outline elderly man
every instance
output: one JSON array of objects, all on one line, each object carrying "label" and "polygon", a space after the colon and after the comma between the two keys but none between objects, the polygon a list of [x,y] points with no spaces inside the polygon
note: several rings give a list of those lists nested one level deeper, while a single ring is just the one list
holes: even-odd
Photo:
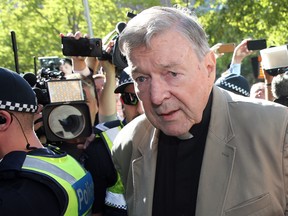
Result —
[{"label": "elderly man", "polygon": [[204,30],[194,17],[178,9],[166,7],[153,7],[142,12],[129,21],[120,37],[119,44],[121,51],[127,58],[135,84],[135,91],[142,102],[145,114],[135,119],[124,127],[115,139],[113,150],[113,159],[123,182],[129,215],[137,216],[180,215],[214,216],[227,215],[253,215],[270,216],[287,214],[288,180],[287,133],[288,113],[286,107],[267,101],[260,101],[240,96],[214,86],[216,63],[214,54],[210,51]]}]

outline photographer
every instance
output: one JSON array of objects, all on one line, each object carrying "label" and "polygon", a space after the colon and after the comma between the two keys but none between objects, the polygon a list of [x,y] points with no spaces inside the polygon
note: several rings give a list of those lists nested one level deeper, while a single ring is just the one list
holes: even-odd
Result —
[{"label": "photographer", "polygon": [[[85,97],[85,102],[89,109],[89,116],[92,128],[98,123],[98,122],[116,120],[116,101],[114,91],[116,85],[115,70],[115,66],[108,61],[100,61],[94,57],[88,57],[72,56],[72,64],[73,74],[67,75],[66,80],[80,79],[82,84]],[[60,141],[52,143],[61,149],[66,151],[82,164],[91,174],[94,182],[94,194],[95,198],[93,203],[92,212],[94,216],[102,215],[104,208],[104,204],[106,192],[106,188],[111,186],[117,181],[117,174],[113,165],[110,154],[110,150],[102,143],[97,143],[93,140],[93,139],[94,135],[83,137]],[[97,68],[98,71],[100,67],[105,71],[106,77],[106,82],[101,95],[98,99],[97,93],[92,75],[93,75],[93,68]],[[68,36],[78,39],[82,37],[81,32],[76,32],[75,34],[69,33]],[[87,146],[84,145],[88,140],[92,140]],[[106,48],[108,52],[110,47]],[[78,124],[76,121],[74,124]]]},{"label": "photographer", "polygon": [[[95,57],[87,57],[73,56],[72,61],[73,69],[74,73],[79,73],[84,76],[89,77],[93,80],[93,74],[97,72],[101,67],[104,71],[106,80],[105,85],[102,91],[101,97],[98,100],[99,109],[97,121],[102,122],[110,121],[117,119],[116,110],[116,102],[114,92],[113,92],[116,85],[116,73],[115,66],[108,61],[109,60],[100,61]],[[68,37],[73,37],[76,39],[82,38],[82,33],[78,31],[74,34],[70,33],[67,34]],[[111,50],[114,44],[111,41],[104,50],[108,53],[112,51]],[[88,37],[86,34],[84,37]],[[96,86],[95,89],[96,91]]]},{"label": "photographer", "polygon": [[72,60],[69,58],[64,58],[60,60],[60,63],[59,70],[63,72],[64,73],[64,77],[65,76],[69,75],[73,73],[72,66]]}]

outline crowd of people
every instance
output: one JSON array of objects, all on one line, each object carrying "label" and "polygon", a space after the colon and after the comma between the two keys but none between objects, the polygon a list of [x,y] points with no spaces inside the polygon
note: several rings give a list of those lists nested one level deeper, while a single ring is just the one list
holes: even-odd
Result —
[{"label": "crowd of people", "polygon": [[[275,76],[264,70],[264,79],[251,85],[241,73],[241,66],[243,59],[255,53],[247,48],[247,41],[252,39],[244,39],[234,49],[229,69],[216,79],[216,61],[222,56],[216,51],[221,44],[209,47],[207,36],[196,16],[181,8],[155,6],[144,10],[128,22],[125,28],[119,36],[119,49],[126,58],[129,65],[118,74],[116,66],[110,61],[95,57],[67,56],[61,62],[60,70],[64,73],[65,80],[80,80],[89,120],[83,124],[91,124],[91,130],[88,135],[52,142],[45,134],[43,116],[45,105],[37,102],[37,98],[32,86],[20,75],[6,68],[0,68],[0,215],[47,215],[144,216],[194,215],[198,216],[237,215],[261,215],[265,216],[286,215],[288,211],[288,159],[287,155],[288,121],[288,72],[279,73]],[[87,37],[80,32],[66,34],[76,39]],[[104,48],[108,54],[115,44],[113,40]],[[81,124],[80,120],[67,124]]]}]

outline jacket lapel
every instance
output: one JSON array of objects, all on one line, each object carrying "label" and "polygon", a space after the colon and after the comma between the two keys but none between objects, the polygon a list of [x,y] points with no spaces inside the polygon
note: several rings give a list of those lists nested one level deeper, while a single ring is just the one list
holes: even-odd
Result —
[{"label": "jacket lapel", "polygon": [[233,129],[230,120],[229,112],[227,104],[227,99],[219,89],[214,87],[213,92],[213,100],[211,117],[202,165],[198,191],[196,211],[196,216],[202,216],[213,215],[217,216],[222,214],[226,196],[233,168],[236,151],[235,147],[229,144],[230,140],[234,137]]},{"label": "jacket lapel", "polygon": [[[134,191],[135,203],[134,209],[136,209],[137,213],[131,215],[152,215],[152,211],[154,188],[155,174],[156,168],[157,154],[158,142],[159,130],[157,130],[149,123],[148,127],[146,127],[145,133],[142,137],[139,146],[138,150],[140,154],[140,156],[132,162]],[[146,144],[149,143],[149,145]]]}]

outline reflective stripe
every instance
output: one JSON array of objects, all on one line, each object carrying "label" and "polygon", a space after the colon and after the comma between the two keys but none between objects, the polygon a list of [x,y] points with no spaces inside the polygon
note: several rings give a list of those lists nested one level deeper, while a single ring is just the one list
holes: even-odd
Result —
[{"label": "reflective stripe", "polygon": [[57,176],[58,177],[68,182],[72,185],[73,184],[77,181],[77,179],[65,171],[54,165],[37,158],[27,156],[23,164],[23,168],[25,169],[26,168],[24,167],[37,169],[41,170],[46,171]]},{"label": "reflective stripe", "polygon": [[105,204],[112,207],[126,210],[127,209],[127,205],[124,197],[123,194],[119,194],[113,193],[109,191],[107,191],[106,194],[105,200]]},{"label": "reflective stripe", "polygon": [[105,131],[104,133],[107,134],[108,137],[111,143],[113,144],[113,142],[117,135],[121,129],[122,128],[116,127],[114,128],[112,128]]},{"label": "reflective stripe", "polygon": [[[107,205],[115,208],[127,210],[127,205],[124,196],[123,197],[124,188],[120,178],[119,173],[117,173],[118,177],[117,181],[115,185],[111,187],[106,190],[105,204]],[[116,127],[109,129],[102,133],[103,137],[108,145],[111,150],[112,148],[113,142],[115,138],[119,132],[122,128],[120,127]]]}]

